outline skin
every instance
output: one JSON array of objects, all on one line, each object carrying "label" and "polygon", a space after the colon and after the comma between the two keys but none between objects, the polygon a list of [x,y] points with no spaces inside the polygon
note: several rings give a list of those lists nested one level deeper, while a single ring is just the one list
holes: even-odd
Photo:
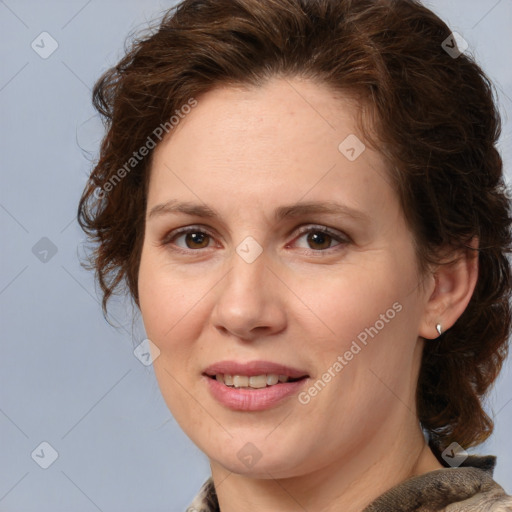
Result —
[{"label": "skin", "polygon": [[[355,121],[356,103],[332,94],[325,86],[296,78],[275,78],[259,88],[217,88],[198,98],[198,104],[154,151],[148,194],[145,233],[139,273],[140,307],[148,338],[161,350],[153,365],[161,391],[172,414],[191,440],[208,456],[222,511],[360,510],[386,490],[409,477],[442,468],[425,443],[416,415],[415,392],[423,344],[438,336],[435,326],[439,321],[445,331],[457,320],[469,301],[477,278],[477,260],[463,255],[456,265],[441,266],[427,276],[419,276],[412,235],[389,181],[383,157],[368,146],[355,161],[350,161],[337,148],[350,133],[363,140]],[[268,410],[253,412],[232,411],[213,399],[201,375],[207,366],[220,360],[268,360],[299,368],[309,375],[306,390],[326,372],[365,328],[372,326],[397,302],[402,309],[305,405],[293,395]],[[275,221],[274,209],[307,201],[333,201],[359,211],[358,217],[316,213]],[[156,207],[172,200],[193,202],[214,209],[219,217],[211,218],[163,211]],[[248,264],[235,250],[247,236],[253,237],[264,250],[254,262]],[[262,456],[253,466],[247,467],[236,454],[250,441]],[[189,225],[210,236],[195,238],[174,231]],[[318,226],[331,228],[336,236],[318,236]]]}]

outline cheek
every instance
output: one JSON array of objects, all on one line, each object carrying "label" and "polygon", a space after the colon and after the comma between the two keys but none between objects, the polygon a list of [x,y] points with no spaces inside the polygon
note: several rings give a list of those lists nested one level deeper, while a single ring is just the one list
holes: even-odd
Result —
[{"label": "cheek", "polygon": [[[363,416],[373,410],[377,416],[388,398],[392,400],[393,394],[385,387],[408,394],[406,389],[413,385],[410,376],[417,356],[416,345],[419,309],[418,294],[411,291],[411,284],[417,279],[414,266],[396,262],[391,258],[375,259],[371,266],[353,266],[349,271],[337,274],[333,272],[331,278],[317,280],[315,286],[311,286],[312,279],[303,283],[299,293],[310,309],[307,314],[297,315],[297,322],[305,336],[301,336],[301,346],[297,349],[312,356],[317,373],[314,379],[320,379],[317,389],[329,388],[330,399],[317,401],[318,407],[336,400],[341,410],[359,411]],[[308,401],[309,393],[303,400]]]},{"label": "cheek", "polygon": [[413,374],[418,359],[417,336],[420,309],[419,296],[410,289],[416,278],[414,268],[400,267],[387,263],[373,272],[367,271],[350,277],[343,287],[337,286],[338,290],[347,290],[336,299],[331,295],[323,311],[325,323],[330,325],[335,334],[327,338],[320,350],[326,370],[336,364],[338,378],[334,379],[340,387],[351,390],[350,396],[343,392],[348,407],[353,410],[366,404],[369,411],[378,409],[388,399],[394,399],[391,390],[401,396],[408,395],[414,384]]},{"label": "cheek", "polygon": [[140,266],[138,284],[140,308],[148,337],[158,345],[161,351],[165,351],[166,347],[177,344],[179,339],[183,339],[183,330],[185,326],[190,329],[199,326],[199,322],[191,322],[192,315],[197,319],[201,297],[205,294],[205,284],[200,280],[181,275],[179,271],[162,262],[162,258],[143,250]]},{"label": "cheek", "polygon": [[198,370],[194,365],[197,357],[195,340],[199,338],[202,321],[199,318],[200,299],[204,294],[204,287],[194,280],[180,278],[179,274],[171,269],[148,251],[148,254],[143,252],[140,263],[138,284],[140,309],[147,336],[159,349],[160,353],[153,363],[154,372],[163,397],[168,407],[172,412],[175,419],[185,431],[189,431],[191,418],[201,418],[200,411],[194,409],[195,403],[184,389],[194,392],[193,387]]},{"label": "cheek", "polygon": [[321,276],[317,279],[308,279],[297,293],[309,309],[308,315],[301,318],[308,318],[311,327],[307,330],[312,331],[315,324],[318,335],[328,346],[340,345],[335,348],[343,348],[343,344],[359,337],[363,341],[368,328],[375,326],[379,332],[387,330],[391,325],[400,322],[400,315],[398,310],[402,310],[404,306],[403,302],[407,294],[405,290],[400,288],[401,282],[395,270],[387,265],[374,265],[373,268],[353,267],[342,272]]}]

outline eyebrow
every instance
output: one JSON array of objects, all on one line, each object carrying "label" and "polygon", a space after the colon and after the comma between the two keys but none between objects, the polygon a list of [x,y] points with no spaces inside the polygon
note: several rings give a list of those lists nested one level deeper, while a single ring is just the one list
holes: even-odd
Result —
[{"label": "eyebrow", "polygon": [[[368,222],[370,221],[369,216],[362,211],[331,201],[311,201],[278,207],[274,212],[274,220],[279,221],[289,218],[301,217],[313,214],[323,214],[345,216],[351,217],[357,220]],[[206,218],[221,218],[216,210],[204,204],[188,202],[182,202],[175,200],[170,200],[165,203],[159,204],[153,207],[149,212],[148,219],[165,215],[182,213],[187,215]]]}]

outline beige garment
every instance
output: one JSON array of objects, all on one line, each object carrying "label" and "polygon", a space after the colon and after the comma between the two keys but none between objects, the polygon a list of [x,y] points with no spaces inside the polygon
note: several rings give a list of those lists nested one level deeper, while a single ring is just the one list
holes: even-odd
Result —
[{"label": "beige garment", "polygon": [[[506,494],[502,487],[495,482],[492,477],[496,461],[495,456],[469,456],[460,467],[448,467],[411,478],[395,486],[373,501],[363,512],[502,512],[512,512],[512,497]],[[185,512],[220,512],[213,481],[211,477],[203,484],[198,494]]]}]

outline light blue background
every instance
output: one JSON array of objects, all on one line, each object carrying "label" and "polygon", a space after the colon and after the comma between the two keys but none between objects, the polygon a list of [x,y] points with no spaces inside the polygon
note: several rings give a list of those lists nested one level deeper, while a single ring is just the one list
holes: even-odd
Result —
[{"label": "light blue background", "polygon": [[[121,299],[112,305],[112,313],[122,327],[115,330],[102,317],[92,275],[80,268],[77,257],[82,252],[83,236],[75,221],[76,206],[101,137],[101,126],[91,106],[91,88],[98,76],[121,57],[125,38],[131,30],[141,28],[174,3],[151,0],[64,1],[0,0],[0,50],[1,168],[0,221],[2,228],[2,250],[0,270],[1,344],[0,385],[0,512],[183,511],[209,473],[207,460],[179,429],[163,402],[151,368],[143,366],[133,355],[133,347],[145,338],[140,321],[130,322],[131,309]],[[427,3],[470,43],[470,49],[498,87],[504,126],[501,148],[509,177],[512,163],[511,131],[512,91],[511,43],[512,7],[511,0],[435,1]],[[512,375],[509,361],[488,403],[496,421],[496,430],[491,439],[476,451],[499,455],[495,478],[512,493]],[[45,471],[35,463],[30,454],[44,440],[58,451],[58,459]],[[43,59],[30,47],[33,40],[45,30],[58,42],[58,49],[47,59]],[[32,253],[32,248],[42,237],[50,238],[58,252],[44,264]]]}]

